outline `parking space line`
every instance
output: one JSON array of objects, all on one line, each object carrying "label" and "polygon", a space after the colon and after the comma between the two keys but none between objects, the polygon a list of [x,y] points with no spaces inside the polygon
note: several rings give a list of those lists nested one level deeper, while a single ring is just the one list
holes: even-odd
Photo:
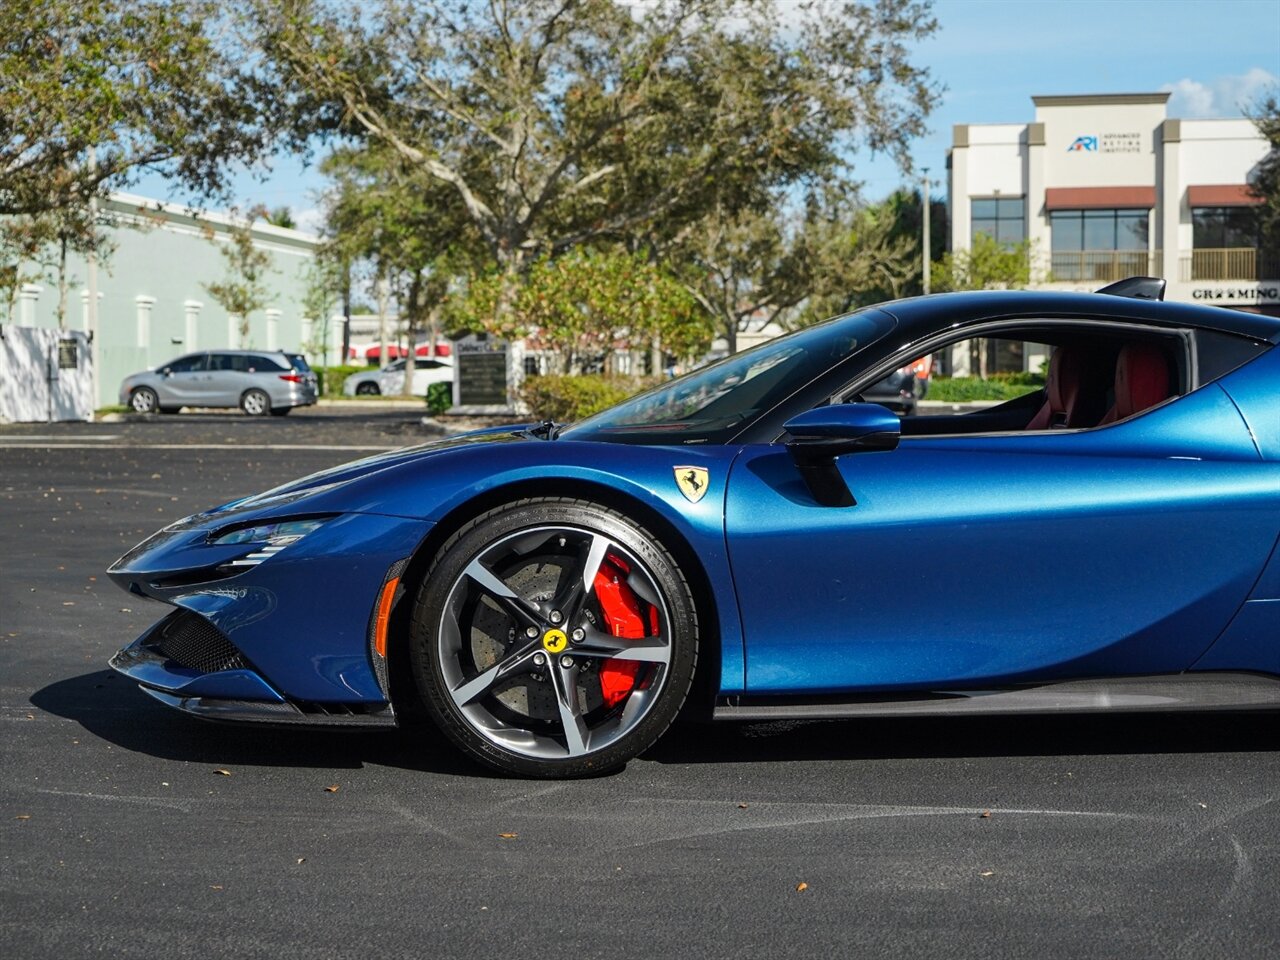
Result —
[{"label": "parking space line", "polygon": [[[380,445],[329,445],[307,444],[243,444],[237,443],[215,444],[196,444],[114,443],[109,449],[199,450],[259,450],[383,452],[398,449],[398,446]],[[0,449],[104,449],[101,443],[51,443],[0,440]]]}]

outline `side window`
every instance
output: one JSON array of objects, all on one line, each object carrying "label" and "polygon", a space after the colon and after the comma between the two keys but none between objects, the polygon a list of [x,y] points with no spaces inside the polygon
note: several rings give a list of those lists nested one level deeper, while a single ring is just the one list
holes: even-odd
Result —
[{"label": "side window", "polygon": [[225,354],[212,354],[210,357],[210,369],[217,371],[232,371],[236,370],[235,361],[240,358],[233,355]]},{"label": "side window", "polygon": [[247,372],[254,373],[273,372],[290,369],[275,359],[267,356],[259,355],[250,355],[237,358],[245,362],[244,368]]},{"label": "side window", "polygon": [[172,373],[181,373],[198,372],[205,369],[205,354],[196,354],[180,358],[173,361],[166,365],[168,370]]},{"label": "side window", "polygon": [[1203,385],[1224,376],[1268,349],[1271,345],[1236,335],[1207,330],[1197,330],[1195,335],[1197,358],[1198,385]]},{"label": "side window", "polygon": [[[1092,429],[1130,418],[1192,389],[1188,335],[1113,324],[1103,326],[1038,327],[1027,330],[1025,339],[1012,329],[1006,338],[969,338],[936,348],[931,354],[910,360],[880,382],[860,389],[860,399],[881,404],[902,415],[902,436]],[[1244,362],[1256,347],[1216,343],[1210,348],[1210,365],[1227,366]]]}]

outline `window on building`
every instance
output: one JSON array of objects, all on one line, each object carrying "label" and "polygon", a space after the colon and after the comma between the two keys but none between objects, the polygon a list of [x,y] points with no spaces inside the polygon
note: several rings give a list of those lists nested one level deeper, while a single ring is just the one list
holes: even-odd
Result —
[{"label": "window on building", "polygon": [[1254,212],[1250,207],[1235,206],[1231,207],[1196,207],[1192,209],[1193,231],[1193,249],[1219,249],[1252,248],[1257,246],[1257,233]]},{"label": "window on building", "polygon": [[1184,256],[1181,261],[1182,280],[1261,279],[1272,274],[1276,267],[1275,258],[1258,253],[1259,239],[1254,209],[1242,206],[1192,207],[1193,233],[1193,249],[1189,258]]},{"label": "window on building", "polygon": [[1131,276],[1151,273],[1148,258],[1149,211],[1144,209],[1052,210],[1050,217],[1053,278],[1057,280],[1111,282]]},{"label": "window on building", "polygon": [[999,198],[972,199],[971,218],[971,238],[979,233],[985,233],[1002,243],[1013,245],[1022,242],[1025,237],[1025,201],[1023,197],[997,197]]}]

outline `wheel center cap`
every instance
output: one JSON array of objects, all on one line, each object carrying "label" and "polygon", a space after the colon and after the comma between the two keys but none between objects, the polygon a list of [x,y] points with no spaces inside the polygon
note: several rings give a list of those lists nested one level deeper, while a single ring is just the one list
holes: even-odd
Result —
[{"label": "wheel center cap", "polygon": [[545,650],[553,654],[558,654],[564,650],[568,644],[568,636],[560,629],[553,628],[546,631],[542,638],[542,644]]}]

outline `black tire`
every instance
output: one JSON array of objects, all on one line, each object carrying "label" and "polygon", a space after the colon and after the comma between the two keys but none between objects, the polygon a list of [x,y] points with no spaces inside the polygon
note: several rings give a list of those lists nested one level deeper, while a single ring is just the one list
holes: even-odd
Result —
[{"label": "black tire", "polygon": [[367,381],[358,384],[356,388],[356,395],[372,396],[381,394],[380,386],[376,383]]},{"label": "black tire", "polygon": [[270,410],[271,415],[279,417],[288,415],[292,409],[291,407],[275,407]]},{"label": "black tire", "polygon": [[241,397],[240,406],[244,413],[251,416],[267,416],[272,409],[269,395],[265,391],[255,388],[246,391]]},{"label": "black tire", "polygon": [[[620,767],[652,745],[674,721],[690,690],[697,662],[698,618],[690,589],[674,558],[658,538],[618,511],[587,501],[564,498],[532,498],[500,506],[467,523],[444,544],[418,588],[411,620],[410,665],[419,696],[433,722],[464,754],[500,772],[526,777],[563,779],[597,775]],[[594,587],[576,592],[578,583],[597,583],[596,570],[617,585],[620,572],[634,609],[643,609],[646,626],[636,639],[604,638],[608,624]],[[620,701],[605,692],[605,672],[616,669],[621,660],[639,661]],[[513,591],[510,599],[494,603],[499,594],[478,586],[492,564],[496,586]],[[488,643],[489,660],[476,655],[477,645]],[[502,558],[506,542],[513,541],[509,565]],[[553,619],[563,601],[563,621]]]},{"label": "black tire", "polygon": [[135,389],[130,396],[130,406],[135,413],[144,414],[156,413],[159,408],[159,399],[157,393],[152,388],[143,386]]}]

